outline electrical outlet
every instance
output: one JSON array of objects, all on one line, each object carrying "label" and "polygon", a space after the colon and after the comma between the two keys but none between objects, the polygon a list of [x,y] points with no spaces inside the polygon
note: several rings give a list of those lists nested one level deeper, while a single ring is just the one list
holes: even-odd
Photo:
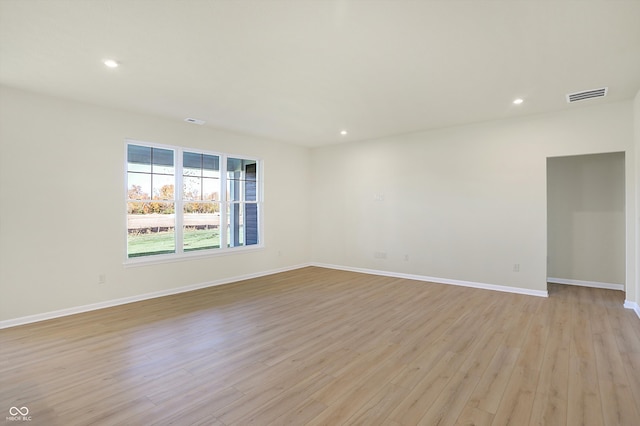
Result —
[{"label": "electrical outlet", "polygon": [[387,253],[385,252],[374,252],[374,258],[379,259],[386,259],[387,257]]},{"label": "electrical outlet", "polygon": [[410,255],[406,254],[404,256],[404,261],[409,261],[409,256]]},{"label": "electrical outlet", "polygon": [[514,264],[513,267],[513,272],[520,272],[520,264]]},{"label": "electrical outlet", "polygon": [[106,282],[106,274],[104,273],[102,273],[98,275],[98,284],[105,284]]}]

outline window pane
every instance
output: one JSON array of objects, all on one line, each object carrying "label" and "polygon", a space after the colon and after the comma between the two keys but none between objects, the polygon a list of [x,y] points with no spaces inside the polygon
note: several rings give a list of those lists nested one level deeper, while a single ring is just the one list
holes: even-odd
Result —
[{"label": "window pane", "polygon": [[134,173],[130,172],[127,174],[128,184],[128,193],[127,195],[128,199],[151,199],[151,175],[143,173]]},{"label": "window pane", "polygon": [[190,251],[216,248],[220,248],[220,216],[218,203],[189,203],[185,205],[184,224],[184,233],[183,237],[184,245],[184,251]]},{"label": "window pane", "polygon": [[230,178],[227,179],[227,199],[230,201],[243,201],[243,181],[236,179]]},{"label": "window pane", "polygon": [[245,195],[245,199],[248,201],[257,201],[257,166],[255,162],[245,166]]},{"label": "window pane", "polygon": [[202,167],[202,154],[187,152],[183,152],[183,165],[184,169],[193,169],[200,170]]},{"label": "window pane", "polygon": [[175,253],[175,222],[174,203],[142,202],[129,202],[128,207],[129,213],[127,217],[128,239],[128,257],[135,257],[160,254]]},{"label": "window pane", "polygon": [[174,200],[174,176],[158,175],[153,175],[153,200]]},{"label": "window pane", "polygon": [[151,172],[151,148],[142,146],[134,145],[127,145],[127,151],[128,171]]},{"label": "window pane", "polygon": [[[228,158],[227,163],[227,170],[229,173],[238,172],[245,172],[248,166],[255,165],[257,164],[256,160],[243,159],[233,158]],[[244,177],[241,179],[245,179]],[[253,179],[255,180],[255,176]]]},{"label": "window pane", "polygon": [[243,246],[244,244],[244,204],[238,203],[232,203],[228,205],[227,212],[227,246],[232,247]]},{"label": "window pane", "polygon": [[201,178],[197,177],[185,176],[183,179],[183,200],[201,200]]},{"label": "window pane", "polygon": [[247,203],[245,206],[245,224],[244,228],[245,232],[245,245],[255,245],[259,243],[258,220],[258,205],[254,203]]},{"label": "window pane", "polygon": [[257,162],[253,160],[229,158],[227,162],[227,196],[230,201],[256,201],[258,198],[257,189],[258,191],[257,180]]},{"label": "window pane", "polygon": [[254,203],[232,203],[228,205],[227,214],[227,218],[228,222],[226,226],[227,230],[227,246],[232,247],[248,245],[255,245],[259,243],[258,220],[258,206]]},{"label": "window pane", "polygon": [[152,148],[152,161],[154,165],[166,166],[170,166],[172,167],[174,163],[173,158],[173,154],[174,156],[173,150],[157,148]]},{"label": "window pane", "polygon": [[219,200],[220,187],[220,183],[219,179],[205,178],[202,181],[203,187],[202,192],[203,190],[203,200]]},{"label": "window pane", "polygon": [[243,170],[242,166],[242,162],[243,160],[235,158],[228,158],[227,161],[227,172],[230,173],[236,172],[240,172]]},{"label": "window pane", "polygon": [[212,177],[218,178],[220,177],[219,168],[220,168],[219,161],[219,157],[211,155],[203,154],[203,177]]}]

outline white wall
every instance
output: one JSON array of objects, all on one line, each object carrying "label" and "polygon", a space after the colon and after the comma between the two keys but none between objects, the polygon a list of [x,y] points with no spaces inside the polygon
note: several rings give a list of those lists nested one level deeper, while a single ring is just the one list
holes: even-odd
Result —
[{"label": "white wall", "polygon": [[[636,277],[636,193],[640,198],[634,144],[640,148],[640,100],[573,109],[565,112],[456,127],[370,141],[309,149],[148,116],[114,110],[0,87],[0,321],[92,304],[299,265],[312,262],[506,286],[537,291],[546,291],[546,157],[626,151],[627,280],[626,299],[637,302],[640,284]],[[128,268],[123,265],[125,245],[123,196],[124,138],[256,156],[265,159],[265,250],[248,253],[173,263]],[[107,274],[107,284],[97,285],[99,273]],[[374,259],[374,252],[387,252],[387,259]],[[515,263],[520,264],[520,272],[512,271]]]},{"label": "white wall", "polygon": [[[309,261],[309,149],[281,143],[227,133],[185,123],[108,109],[24,92],[2,86],[0,96],[0,321],[187,286],[295,266]],[[264,161],[265,221],[265,249],[253,252],[149,266],[125,267],[124,150],[125,138],[261,157]],[[97,276],[106,273],[107,283],[99,286]]]},{"label": "white wall", "polygon": [[[630,266],[636,268],[631,271],[631,276],[635,278],[635,288],[632,287],[627,289],[626,300],[635,303],[637,313],[640,317],[640,91],[635,95],[634,106],[634,121],[635,153],[635,186],[635,214],[631,215],[628,221],[628,247],[631,246],[633,250],[632,257],[633,261]],[[632,236],[635,235],[635,240]]]},{"label": "white wall", "polygon": [[[563,112],[449,128],[364,142],[317,148],[312,152],[312,219],[313,223],[312,258],[317,262],[355,268],[361,268],[542,291],[546,291],[547,214],[546,209],[546,157],[633,150],[633,106],[630,101],[603,105],[578,107]],[[627,161],[626,188],[632,188],[630,197],[635,198],[634,161]],[[387,259],[375,258],[374,252],[387,252]],[[514,264],[520,264],[520,272],[514,272]]]},{"label": "white wall", "polygon": [[574,156],[549,158],[547,165],[548,211],[547,219],[548,251],[548,276],[556,279],[595,282],[603,284],[625,285],[625,153],[603,154]]}]

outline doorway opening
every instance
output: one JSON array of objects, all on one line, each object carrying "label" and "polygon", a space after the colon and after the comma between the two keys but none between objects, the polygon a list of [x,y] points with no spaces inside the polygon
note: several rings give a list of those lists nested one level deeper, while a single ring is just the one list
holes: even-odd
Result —
[{"label": "doorway opening", "polygon": [[551,283],[603,288],[624,291],[626,254],[625,249],[625,152],[558,157],[547,158],[547,281]]}]

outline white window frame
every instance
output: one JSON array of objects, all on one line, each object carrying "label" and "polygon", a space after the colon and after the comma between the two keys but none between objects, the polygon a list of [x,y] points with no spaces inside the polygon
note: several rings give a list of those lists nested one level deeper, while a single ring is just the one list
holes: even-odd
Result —
[{"label": "white window frame", "polygon": [[[263,177],[263,161],[259,158],[242,154],[231,154],[186,147],[126,139],[124,146],[124,178],[125,196],[124,210],[125,214],[124,223],[125,240],[124,247],[125,266],[146,265],[156,263],[162,263],[241,253],[264,249]],[[127,201],[130,201],[128,197],[128,145],[133,145],[170,150],[174,151],[174,182],[175,238],[175,253],[157,254],[135,257],[128,257]],[[220,230],[220,247],[185,252],[183,245],[184,204],[183,193],[183,152],[218,156],[220,164]],[[230,204],[238,202],[227,199],[227,160],[230,158],[255,161],[257,165],[256,181],[256,200],[247,203],[257,205],[258,237],[258,244],[247,245],[228,247],[227,216],[227,209]],[[247,201],[240,202],[246,205]]]}]

